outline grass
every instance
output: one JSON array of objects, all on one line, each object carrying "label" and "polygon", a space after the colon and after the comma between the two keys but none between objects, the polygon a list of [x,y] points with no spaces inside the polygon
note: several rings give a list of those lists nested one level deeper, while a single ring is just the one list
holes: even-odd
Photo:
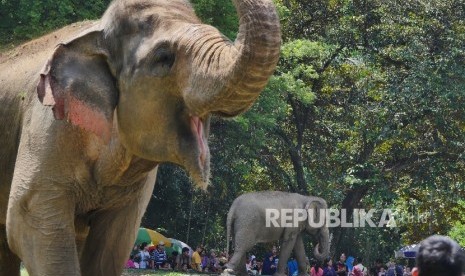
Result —
[{"label": "grass", "polygon": [[152,270],[134,269],[125,269],[123,272],[122,276],[150,276],[155,275],[160,276],[158,275],[167,276],[175,276],[194,275],[201,275],[199,274],[188,274],[177,272],[158,270]]}]

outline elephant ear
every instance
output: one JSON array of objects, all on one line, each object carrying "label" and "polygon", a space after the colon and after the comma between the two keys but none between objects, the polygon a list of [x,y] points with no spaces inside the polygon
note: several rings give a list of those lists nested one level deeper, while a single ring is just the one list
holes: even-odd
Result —
[{"label": "elephant ear", "polygon": [[313,220],[314,219],[315,219],[319,222],[321,218],[320,217],[320,210],[321,210],[323,206],[317,201],[313,199],[311,199],[307,201],[305,206],[305,210],[309,210],[311,209],[315,211]]},{"label": "elephant ear", "polygon": [[90,30],[66,43],[59,44],[41,72],[37,90],[39,100],[46,106],[51,106],[56,120],[66,120],[72,124],[94,133],[108,143],[111,135],[113,113],[117,103],[118,93],[116,82],[107,63],[107,53],[100,44],[102,35],[100,30]]}]

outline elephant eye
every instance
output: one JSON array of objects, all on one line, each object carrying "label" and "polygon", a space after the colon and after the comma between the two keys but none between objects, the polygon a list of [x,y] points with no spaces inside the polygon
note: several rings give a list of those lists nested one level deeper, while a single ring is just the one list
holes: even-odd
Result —
[{"label": "elephant eye", "polygon": [[175,55],[168,47],[164,46],[160,47],[158,47],[154,50],[152,59],[151,60],[151,71],[153,75],[159,77],[163,77],[167,75],[170,71],[175,61]]}]

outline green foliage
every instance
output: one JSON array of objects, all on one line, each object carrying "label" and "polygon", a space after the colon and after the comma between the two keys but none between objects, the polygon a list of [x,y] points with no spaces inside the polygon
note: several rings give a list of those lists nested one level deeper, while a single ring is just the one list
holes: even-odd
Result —
[{"label": "green foliage", "polygon": [[54,1],[23,0],[19,1],[5,0],[0,1],[0,44],[11,43],[17,40],[24,40],[33,38],[70,23],[86,19],[95,19],[101,16],[111,0],[93,0],[89,1],[69,0],[65,0],[58,3]]},{"label": "green foliage", "polygon": [[461,247],[465,248],[465,211],[464,213],[465,205],[465,200],[460,200],[462,201],[459,201],[455,211],[459,212],[460,216],[459,220],[455,221],[453,225],[453,226],[449,232],[449,236],[453,239],[457,241],[461,246]]},{"label": "green foliage", "polygon": [[238,28],[238,20],[234,5],[233,5],[232,1],[201,0],[192,0],[192,2],[196,11],[197,15],[201,18],[204,23],[212,25],[216,27],[231,40],[235,39]]}]

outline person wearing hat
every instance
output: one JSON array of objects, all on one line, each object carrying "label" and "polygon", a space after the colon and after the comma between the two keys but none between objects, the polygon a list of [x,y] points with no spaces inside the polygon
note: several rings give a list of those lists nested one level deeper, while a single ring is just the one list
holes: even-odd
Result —
[{"label": "person wearing hat", "polygon": [[164,245],[165,245],[163,241],[159,241],[157,248],[153,251],[152,256],[152,268],[157,268],[155,269],[163,268],[164,266],[167,262],[167,255],[164,249]]}]

